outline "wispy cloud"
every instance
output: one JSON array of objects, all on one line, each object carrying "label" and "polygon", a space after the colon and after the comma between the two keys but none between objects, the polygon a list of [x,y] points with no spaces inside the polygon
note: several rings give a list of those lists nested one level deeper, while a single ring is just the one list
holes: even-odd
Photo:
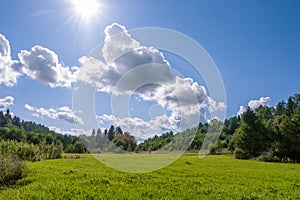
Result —
[{"label": "wispy cloud", "polygon": [[62,130],[62,129],[55,126],[50,126],[49,128],[50,130],[55,132],[58,133],[66,135],[72,135],[76,136],[83,135],[91,135],[92,131],[93,130],[88,130],[88,131],[80,129],[71,128],[70,130]]},{"label": "wispy cloud", "polygon": [[76,113],[72,111],[69,107],[66,106],[55,109],[53,108],[44,108],[40,107],[40,108],[32,106],[28,104],[25,104],[25,109],[34,113],[32,115],[36,117],[44,117],[44,116],[48,117],[52,119],[57,119],[66,121],[70,123],[75,123],[82,124],[85,122],[80,117],[76,115]]},{"label": "wispy cloud", "polygon": [[29,15],[29,18],[36,17],[38,17],[50,14],[56,12],[54,10],[42,9],[35,11]]},{"label": "wispy cloud", "polygon": [[1,99],[0,97],[0,110],[3,110],[8,109],[6,108],[12,105],[14,105],[14,97],[9,96],[5,96],[7,97]]}]

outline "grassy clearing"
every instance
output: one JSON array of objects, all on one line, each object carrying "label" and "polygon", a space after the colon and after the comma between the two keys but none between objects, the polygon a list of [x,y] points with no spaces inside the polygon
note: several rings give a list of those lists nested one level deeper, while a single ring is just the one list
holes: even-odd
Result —
[{"label": "grassy clearing", "polygon": [[164,167],[169,165],[179,158],[182,154],[177,153],[159,154],[152,154],[146,153],[148,154],[95,154],[95,158],[96,158],[100,161],[106,165],[110,167],[124,172],[135,173],[142,173],[154,171],[158,170]]},{"label": "grassy clearing", "polygon": [[29,171],[28,177],[18,182],[16,186],[0,192],[0,199],[143,199],[257,199],[296,199],[300,197],[300,164],[267,163],[245,160],[237,160],[227,156],[208,156],[199,160],[198,154],[190,154],[186,154],[171,165],[167,167],[154,172],[138,174],[121,172],[110,168],[102,164],[91,155],[84,155],[79,157],[66,155],[64,159],[49,160],[40,162],[28,163]]}]

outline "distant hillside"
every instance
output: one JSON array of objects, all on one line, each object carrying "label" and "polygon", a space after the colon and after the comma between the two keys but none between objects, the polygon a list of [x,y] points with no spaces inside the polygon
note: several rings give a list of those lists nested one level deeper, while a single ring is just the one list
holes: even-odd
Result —
[{"label": "distant hillside", "polygon": [[51,144],[62,145],[64,152],[77,153],[82,153],[86,151],[83,144],[79,138],[75,136],[65,135],[60,134],[56,133],[43,125],[25,121],[16,116],[12,117],[9,110],[4,113],[0,110],[0,141],[13,140],[19,142],[24,142],[36,145],[43,143],[49,145]]}]

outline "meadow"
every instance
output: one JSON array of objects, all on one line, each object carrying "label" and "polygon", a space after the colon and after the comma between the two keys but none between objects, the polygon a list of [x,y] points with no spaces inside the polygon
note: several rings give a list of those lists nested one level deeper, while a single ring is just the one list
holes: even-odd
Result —
[{"label": "meadow", "polygon": [[261,162],[253,160],[238,160],[226,155],[211,155],[200,159],[196,153],[186,153],[172,164],[162,169],[156,171],[145,173],[127,173],[115,170],[106,166],[100,162],[91,155],[87,154],[76,155],[72,154],[65,154],[62,159],[46,160],[38,162],[27,162],[28,168],[28,177],[18,181],[16,185],[5,189],[0,190],[0,199],[295,199],[300,198],[300,165],[287,163],[273,163]]}]

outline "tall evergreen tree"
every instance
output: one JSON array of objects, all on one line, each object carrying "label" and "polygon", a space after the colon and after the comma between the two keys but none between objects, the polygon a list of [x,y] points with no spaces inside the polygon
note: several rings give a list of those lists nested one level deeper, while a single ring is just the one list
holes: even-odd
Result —
[{"label": "tall evergreen tree", "polygon": [[107,135],[109,136],[107,136],[110,141],[112,141],[114,139],[115,135],[115,129],[113,125],[111,125],[109,129]]},{"label": "tall evergreen tree", "polygon": [[243,113],[240,126],[236,131],[235,143],[235,147],[241,149],[244,153],[243,157],[256,157],[266,150],[270,146],[267,145],[269,137],[265,128],[254,112],[248,106],[247,111]]}]

